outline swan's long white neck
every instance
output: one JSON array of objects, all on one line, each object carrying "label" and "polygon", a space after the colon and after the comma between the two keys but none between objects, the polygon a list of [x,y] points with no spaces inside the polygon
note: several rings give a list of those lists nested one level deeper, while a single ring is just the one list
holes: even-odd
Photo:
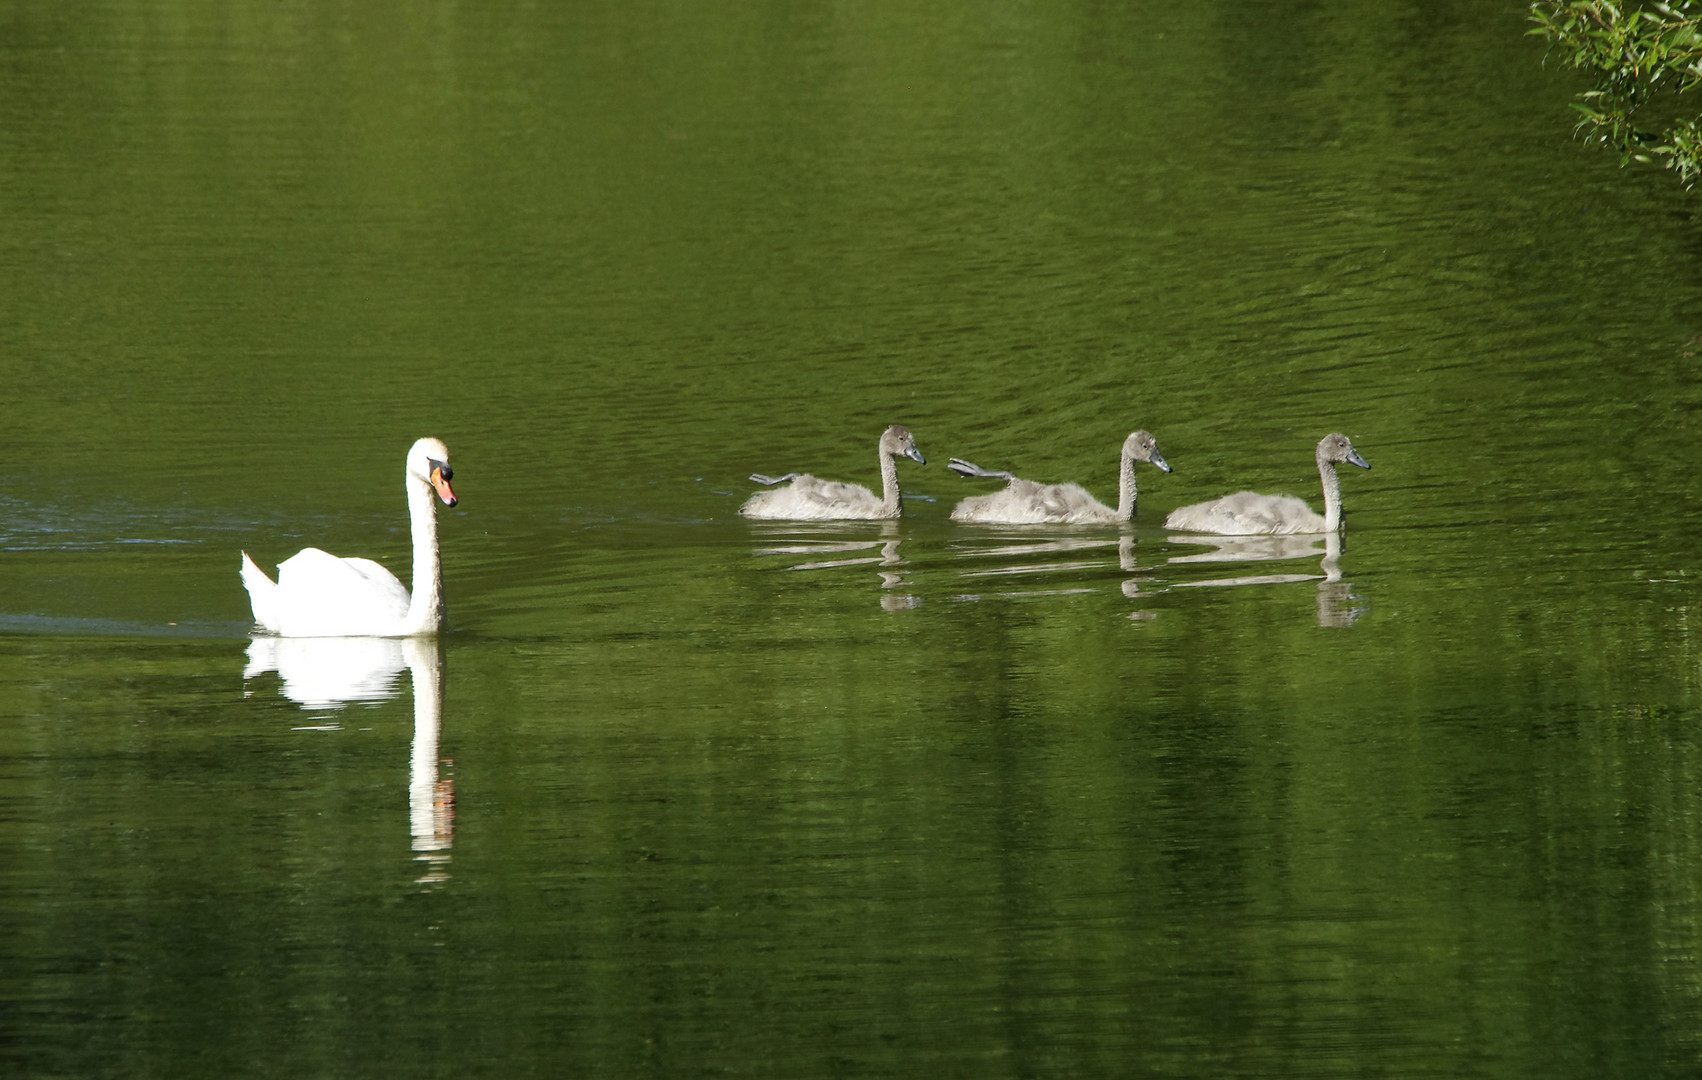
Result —
[{"label": "swan's long white neck", "polygon": [[888,453],[883,447],[879,453],[883,498],[881,507],[884,517],[898,517],[901,512],[901,494],[899,486],[896,457]]},{"label": "swan's long white neck", "polygon": [[435,495],[430,485],[408,472],[406,478],[413,551],[413,583],[406,623],[407,632],[414,634],[435,632],[441,625],[443,613],[442,585],[434,502]]},{"label": "swan's long white neck", "polygon": [[1325,509],[1324,514],[1326,532],[1334,533],[1341,527],[1342,517],[1340,482],[1335,466],[1324,457],[1322,447],[1317,453],[1317,462],[1322,485]]},{"label": "swan's long white neck", "polygon": [[1125,451],[1120,458],[1119,500],[1116,512],[1116,521],[1131,521],[1135,511],[1137,494],[1136,483],[1136,462],[1132,453]]}]

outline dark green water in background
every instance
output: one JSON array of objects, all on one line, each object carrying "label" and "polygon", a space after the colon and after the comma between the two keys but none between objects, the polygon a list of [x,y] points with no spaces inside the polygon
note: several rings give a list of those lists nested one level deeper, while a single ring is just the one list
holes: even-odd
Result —
[{"label": "dark green water in background", "polygon": [[[1702,226],[1695,197],[1570,141],[1570,78],[1544,66],[1519,3],[222,4],[0,3],[0,1073],[21,1076],[1695,1076],[1702,1053],[1702,688],[1690,612],[1702,581],[1694,471],[1702,325]],[[462,505],[440,515],[451,630],[422,655],[306,650],[252,675],[239,549],[269,567],[308,543],[408,567],[401,459],[422,433],[450,444]],[[1247,486],[1318,498],[1310,448],[1328,430],[1347,431],[1374,471],[1343,476],[1349,526],[1340,556],[1208,562],[1159,527],[1169,509]],[[989,490],[943,469],[950,454],[1114,496],[1116,447],[1137,426],[1153,431],[1176,473],[1146,471],[1132,529],[985,529],[946,520],[956,498]],[[902,465],[908,512],[896,524],[790,527],[737,519],[751,470],[875,480],[874,438],[903,421],[931,463]]]}]

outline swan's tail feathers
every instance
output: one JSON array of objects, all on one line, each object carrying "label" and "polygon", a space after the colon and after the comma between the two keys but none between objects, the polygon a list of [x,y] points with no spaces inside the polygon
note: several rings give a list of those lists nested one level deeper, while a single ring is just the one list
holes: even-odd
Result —
[{"label": "swan's tail feathers", "polygon": [[970,477],[1009,480],[1015,479],[1014,473],[1006,471],[997,471],[987,470],[963,459],[951,458],[947,467],[966,478]]},{"label": "swan's tail feathers", "polygon": [[241,577],[244,586],[249,594],[255,621],[266,630],[276,633],[278,626],[276,607],[276,585],[254,562],[245,550],[242,554]]},{"label": "swan's tail feathers", "polygon": [[751,474],[749,479],[753,482],[766,486],[771,486],[795,479],[803,474],[793,472],[776,477],[772,477],[765,474]]}]

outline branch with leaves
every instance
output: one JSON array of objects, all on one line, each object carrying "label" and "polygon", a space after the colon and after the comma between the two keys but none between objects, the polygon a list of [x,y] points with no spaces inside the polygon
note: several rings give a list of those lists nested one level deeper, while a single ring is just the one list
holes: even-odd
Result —
[{"label": "branch with leaves", "polygon": [[1569,66],[1592,73],[1596,84],[1572,106],[1582,115],[1577,129],[1589,141],[1618,150],[1622,161],[1657,162],[1676,172],[1686,188],[1702,178],[1702,115],[1684,115],[1679,97],[1702,84],[1702,2],[1695,0],[1628,7],[1602,0],[1541,0],[1531,5],[1532,34],[1547,38],[1552,48]]}]

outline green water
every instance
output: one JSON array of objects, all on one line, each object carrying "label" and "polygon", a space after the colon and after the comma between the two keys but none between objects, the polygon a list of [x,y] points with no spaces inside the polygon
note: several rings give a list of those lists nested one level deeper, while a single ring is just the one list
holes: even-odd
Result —
[{"label": "green water", "polygon": [[[227,4],[0,4],[0,1039],[6,1076],[1695,1076],[1702,1051],[1702,682],[1689,608],[1702,583],[1694,477],[1702,296],[1697,198],[1569,139],[1569,81],[1526,36],[1523,4]],[[270,567],[307,544],[409,567],[401,459],[420,434],[449,443],[461,505],[439,512],[450,629],[423,651],[344,645],[255,661],[238,551]],[[1374,467],[1343,476],[1348,525],[1341,551],[1213,552],[1162,530],[1168,510],[1244,487],[1318,497],[1311,445],[1341,429]],[[1145,469],[1133,527],[1010,530],[950,523],[954,501],[993,489],[945,470],[950,455],[1115,497],[1117,447],[1133,428],[1152,430],[1174,474]],[[930,463],[902,463],[907,513],[891,524],[787,526],[738,518],[751,471],[875,481],[875,437],[905,422]]]}]

